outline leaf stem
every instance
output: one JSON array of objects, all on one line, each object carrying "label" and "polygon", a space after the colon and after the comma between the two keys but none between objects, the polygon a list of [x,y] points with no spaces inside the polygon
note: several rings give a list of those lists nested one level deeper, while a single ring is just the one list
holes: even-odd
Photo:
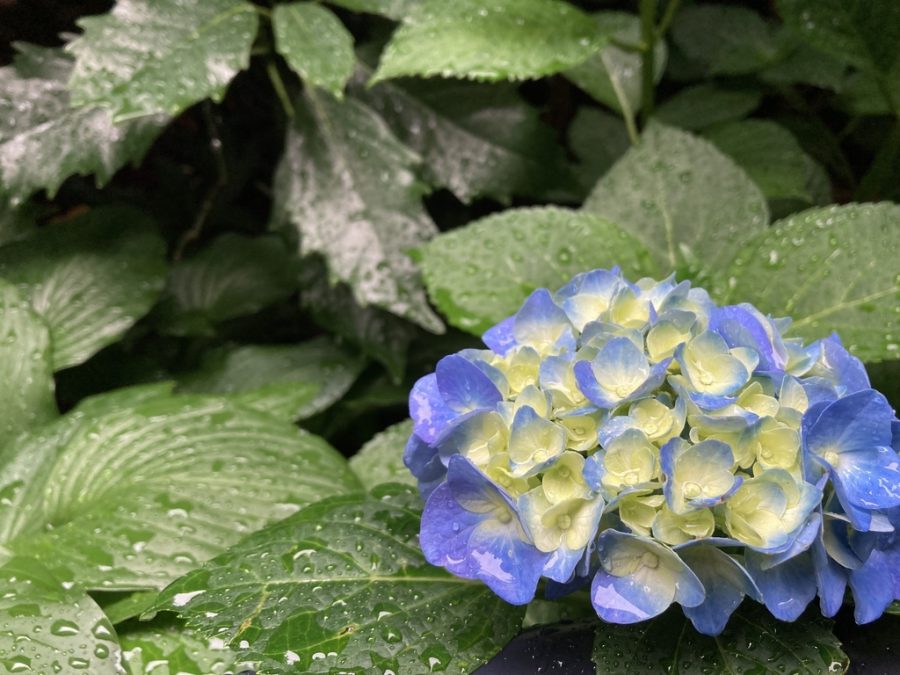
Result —
[{"label": "leaf stem", "polygon": [[680,0],[669,0],[663,16],[656,28],[655,32],[657,41],[663,38],[670,27],[676,12],[680,4]]},{"label": "leaf stem", "polygon": [[[655,24],[656,16],[656,6],[657,0],[640,0],[640,7],[641,41],[643,46],[641,71],[642,83],[642,90],[640,116],[642,125],[646,125],[654,106],[654,95],[655,45],[657,38],[657,32]],[[668,4],[673,4],[674,0]]]},{"label": "leaf stem", "polygon": [[267,73],[274,90],[287,117],[293,118],[295,114],[295,110],[291,101],[285,85],[278,70],[275,60],[270,60],[267,64]]}]

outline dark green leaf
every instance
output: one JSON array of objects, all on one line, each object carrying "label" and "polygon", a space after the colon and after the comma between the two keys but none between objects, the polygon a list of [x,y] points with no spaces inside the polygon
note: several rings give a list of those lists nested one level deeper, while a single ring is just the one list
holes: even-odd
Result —
[{"label": "dark green leaf", "polygon": [[705,129],[713,125],[742,119],[759,107],[762,97],[759,91],[751,89],[735,89],[709,83],[705,83],[682,89],[658,107],[654,114],[655,119],[666,124],[693,131]]},{"label": "dark green leaf", "polygon": [[265,307],[288,297],[296,290],[298,264],[281,240],[273,236],[252,238],[233,233],[228,233],[219,237],[193,257],[175,263],[170,270],[166,300],[159,311],[158,322],[164,332],[177,335],[213,334],[217,323],[237,317],[253,314]]},{"label": "dark green leaf", "polygon": [[508,204],[514,194],[532,198],[550,191],[569,187],[571,176],[551,130],[540,121],[537,110],[527,105],[511,87],[459,81],[413,81],[400,86],[385,81],[364,93],[401,140],[423,157],[427,177],[431,183],[449,188],[460,200],[467,203],[480,196],[487,196]]},{"label": "dark green leaf", "polygon": [[53,345],[53,368],[57,370],[83,362],[98,350],[116,340],[139,318],[149,310],[159,295],[165,279],[164,244],[150,220],[142,213],[129,208],[105,207],[91,210],[85,215],[39,230],[29,238],[0,248],[0,276],[16,284],[49,326]]},{"label": "dark green leaf", "polygon": [[732,300],[752,302],[763,311],[779,316],[790,316],[795,320],[789,332],[808,340],[824,337],[836,330],[845,345],[862,359],[875,361],[897,357],[900,338],[900,282],[896,262],[900,244],[900,205],[882,204],[853,204],[810,209],[778,222],[744,247],[730,269],[729,296]]},{"label": "dark green leaf", "polygon": [[15,208],[4,200],[0,198],[0,246],[25,237],[32,233],[36,226],[35,219],[37,208],[29,202]]},{"label": "dark green leaf", "polygon": [[353,71],[355,56],[353,50],[353,38],[340,21],[330,10],[312,2],[296,2],[277,5],[271,13],[277,51],[284,56],[289,65],[310,85],[321,87],[339,98],[343,97],[343,90]]},{"label": "dark green leaf", "polygon": [[[634,114],[641,109],[641,68],[642,58],[639,53],[627,51],[611,44],[604,47],[586,61],[565,73],[568,78],[596,100],[620,112],[624,112],[623,106],[627,106],[629,114]],[[639,18],[627,12],[599,12],[594,15],[599,34],[613,38],[624,43],[637,44],[642,39]],[[664,41],[658,41],[655,46],[654,61],[654,79],[657,83],[665,70],[667,58],[667,49]]]},{"label": "dark green leaf", "polygon": [[663,272],[687,269],[695,278],[719,269],[730,261],[742,244],[767,226],[768,214],[765,198],[748,176],[710,143],[684,132],[654,123],[645,131],[640,144],[630,150],[600,181],[586,202],[583,210],[605,217],[618,224],[642,242],[651,253]]},{"label": "dark green leaf", "polygon": [[175,675],[217,675],[244,671],[249,664],[239,664],[234,652],[227,648],[221,639],[201,639],[191,631],[176,624],[161,624],[155,622],[148,625],[131,625],[119,634],[123,655],[122,664],[126,675]]},{"label": "dark green leaf", "polygon": [[350,466],[366,489],[371,489],[378,485],[388,483],[400,483],[415,486],[417,481],[403,463],[404,447],[412,432],[412,421],[408,420],[389,427],[366,443],[349,461]]},{"label": "dark green leaf", "polygon": [[481,0],[423,0],[405,19],[384,50],[373,81],[412,75],[425,76],[460,77],[481,80],[517,80],[543,77],[577,65],[584,61],[602,46],[603,41],[590,17],[567,3],[556,0],[494,0],[487,5]]},{"label": "dark green leaf", "polygon": [[298,344],[242,346],[207,352],[200,368],[181,379],[179,389],[186,392],[223,394],[237,402],[288,421],[304,419],[325,409],[341,398],[351,386],[364,365],[359,355],[337,345],[327,338],[322,337]]},{"label": "dark green leaf", "polygon": [[482,584],[456,577],[426,563],[416,543],[420,519],[418,495],[408,488],[388,485],[372,497],[355,495],[324,500],[249,538],[201,568],[175,582],[161,594],[158,608],[176,610],[198,633],[223,639],[249,661],[262,663],[259,673],[365,671],[405,673],[440,671],[467,674],[496,653],[519,630],[524,610],[506,604]]},{"label": "dark green leaf", "polygon": [[67,47],[76,56],[76,63],[69,85],[74,106],[102,106],[110,109],[115,121],[160,113],[176,114],[193,104],[208,97],[220,101],[231,78],[249,65],[250,49],[257,31],[257,15],[253,5],[242,0],[119,0],[109,14],[80,19],[78,23],[85,33]]},{"label": "dark green leaf", "polygon": [[[94,594],[94,598],[101,606],[110,623],[117,625],[140,615],[153,605],[158,594],[154,589],[150,591],[142,591],[119,593],[100,593]],[[114,600],[108,600],[106,596],[114,596]]]},{"label": "dark green leaf", "polygon": [[0,280],[0,382],[4,385],[0,389],[0,446],[24,430],[35,427],[53,418],[57,413],[54,395],[54,382],[52,374],[50,335],[47,325],[31,308],[13,286]]},{"label": "dark green leaf", "polygon": [[336,5],[354,11],[382,15],[392,19],[399,20],[409,15],[420,2],[422,0],[329,0],[330,4]]},{"label": "dark green leaf", "polygon": [[[845,82],[838,99],[840,103],[850,114],[858,116],[892,115],[891,100],[900,104],[900,61],[882,78],[874,73],[864,71],[854,72]],[[886,97],[885,92],[890,96],[891,101]]]},{"label": "dark green leaf", "polygon": [[35,673],[39,674],[84,672],[93,675],[117,675],[120,650],[115,631],[98,606],[82,591],[58,580],[44,566],[32,559],[16,557],[6,561],[0,568],[0,576],[3,580],[3,592],[0,602],[0,663],[7,673]]},{"label": "dark green leaf", "polygon": [[71,58],[58,51],[30,46],[20,46],[27,51],[17,56],[14,65],[0,69],[0,204],[7,199],[17,203],[44,188],[52,197],[66,178],[75,175],[95,174],[97,185],[104,185],[122,165],[139,162],[167,120],[160,115],[115,126],[109,111],[95,107],[72,109],[66,83],[72,68]]},{"label": "dark green leaf", "polygon": [[799,84],[804,84],[835,91],[842,89],[847,68],[846,63],[837,58],[819,51],[803,42],[787,54],[784,59],[759,71],[758,76],[764,82],[781,86]]},{"label": "dark green leaf", "polygon": [[11,550],[39,559],[62,579],[96,590],[123,590],[160,587],[225,549],[243,536],[324,496],[351,491],[359,486],[343,459],[321,439],[260,413],[218,398],[170,395],[160,385],[115,392],[88,400],[67,416],[7,448],[1,459],[0,488],[8,497],[0,502],[0,542]]},{"label": "dark green leaf", "polygon": [[310,92],[288,131],[285,150],[275,176],[275,223],[291,225],[299,233],[301,254],[321,253],[327,262],[331,279],[349,283],[356,299],[363,306],[374,305],[411,320],[434,332],[442,331],[442,324],[428,306],[416,267],[405,253],[437,233],[420,200],[425,190],[412,171],[420,159],[396,139],[379,116],[360,102],[349,98],[342,103]]},{"label": "dark green leaf", "polygon": [[783,673],[795,673],[799,675],[823,675],[846,672],[849,662],[828,623],[820,619],[802,620],[792,623],[779,622],[759,606],[745,602],[743,607],[733,614],[724,632],[715,638],[698,634],[680,612],[670,611],[650,621],[628,626],[597,622],[593,653],[598,675],[609,675],[665,672],[674,675],[700,675],[710,673],[752,673],[760,675],[779,675]]},{"label": "dark green leaf", "polygon": [[598,109],[582,107],[578,111],[569,128],[570,147],[580,161],[578,178],[586,193],[590,192],[599,179],[604,174],[623,156],[630,146],[630,142],[625,125],[621,120]]},{"label": "dark green leaf", "polygon": [[638,277],[655,271],[644,248],[633,238],[611,222],[587,213],[549,207],[507,210],[440,236],[423,248],[421,264],[430,296],[452,324],[471,333],[479,334],[516,311],[530,292],[540,287],[558,288],[578,272],[619,265],[629,277]]}]

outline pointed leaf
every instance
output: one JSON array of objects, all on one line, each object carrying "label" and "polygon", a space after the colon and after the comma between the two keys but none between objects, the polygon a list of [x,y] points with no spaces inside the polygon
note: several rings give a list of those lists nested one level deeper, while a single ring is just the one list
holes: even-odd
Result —
[{"label": "pointed leaf", "polygon": [[321,253],[327,262],[331,278],[349,283],[357,300],[362,306],[375,305],[411,320],[436,333],[442,330],[441,322],[428,307],[417,270],[405,252],[432,237],[437,231],[420,202],[425,190],[412,172],[419,158],[395,138],[380,117],[362,103],[349,98],[342,103],[310,92],[288,131],[285,150],[275,176],[275,202],[276,224],[288,224],[299,232],[301,253]]},{"label": "pointed leaf", "polygon": [[419,498],[413,489],[387,485],[373,496],[353,495],[322,501],[255,535],[165,589],[156,608],[175,610],[200,634],[222,638],[246,660],[261,663],[259,673],[281,673],[287,669],[309,673],[376,669],[404,673],[436,671],[471,672],[495,653],[519,630],[525,609],[508,606],[482,584],[456,577],[426,563],[418,547]]},{"label": "pointed leaf", "polygon": [[366,489],[371,489],[378,485],[388,483],[398,483],[416,486],[416,480],[403,463],[404,447],[412,432],[412,420],[407,420],[391,426],[375,436],[360,449],[349,461],[350,466]]},{"label": "pointed leaf", "polygon": [[35,232],[30,238],[0,248],[0,276],[16,284],[49,326],[53,345],[53,368],[58,370],[83,362],[98,350],[116,340],[154,304],[163,286],[165,271],[164,255],[165,245],[152,223],[144,214],[129,208],[101,207],[90,211],[86,214]]},{"label": "pointed leaf", "polygon": [[900,205],[881,203],[877,204],[851,204],[810,209],[780,221],[745,246],[730,269],[729,298],[752,302],[761,310],[777,316],[791,316],[794,320],[789,333],[809,340],[824,337],[836,330],[845,345],[862,359],[875,361],[897,357],[900,320],[897,303],[900,298],[900,277],[897,273],[896,254],[900,247]]},{"label": "pointed leaf", "polygon": [[157,675],[161,673],[184,675],[222,675],[226,673],[243,672],[249,668],[249,664],[241,664],[233,651],[227,648],[222,640],[214,638],[207,640],[199,638],[194,632],[174,622],[154,622],[149,624],[132,624],[119,634],[123,656],[122,663],[125,675]]},{"label": "pointed leaf", "polygon": [[569,128],[570,147],[580,161],[578,172],[579,183],[583,186],[585,195],[593,188],[601,176],[607,172],[625,153],[630,146],[626,126],[622,120],[601,110],[587,107],[580,107]]},{"label": "pointed leaf", "polygon": [[241,0],[119,0],[109,14],[83,18],[78,23],[85,33],[67,47],[76,56],[76,63],[69,85],[74,106],[103,106],[111,109],[114,119],[119,120],[160,113],[177,114],[194,103],[208,97],[218,101],[223,98],[227,85],[237,72],[248,67],[251,47],[257,31],[257,15],[253,5]]},{"label": "pointed leaf", "polygon": [[728,88],[709,83],[704,83],[683,89],[660,105],[654,113],[654,118],[665,124],[688,130],[701,130],[717,124],[739,120],[747,116],[759,106],[762,96],[758,90]]},{"label": "pointed leaf", "polygon": [[663,273],[686,267],[696,276],[717,270],[729,262],[744,242],[767,226],[768,212],[764,196],[745,173],[710,143],[687,133],[653,123],[643,134],[640,145],[633,148],[601,179],[584,205],[584,210],[608,218],[640,240],[652,254]]},{"label": "pointed leaf", "polygon": [[339,98],[343,96],[343,89],[353,72],[355,57],[353,49],[353,37],[334,14],[323,6],[310,2],[297,2],[278,5],[273,10],[272,19],[276,48],[290,66],[308,84],[322,88]]},{"label": "pointed leaf", "polygon": [[385,48],[372,82],[408,75],[458,77],[489,81],[539,78],[574,66],[584,61],[602,46],[603,41],[590,17],[567,3],[556,0],[494,0],[487,5],[480,0],[423,0],[405,19]]},{"label": "pointed leaf", "polygon": [[639,277],[655,271],[643,246],[611,222],[587,213],[548,207],[515,209],[485,218],[438,237],[421,250],[421,264],[430,296],[452,324],[467,331],[478,334],[515,312],[534,288],[559,288],[576,273],[597,268],[620,265],[628,277]]}]

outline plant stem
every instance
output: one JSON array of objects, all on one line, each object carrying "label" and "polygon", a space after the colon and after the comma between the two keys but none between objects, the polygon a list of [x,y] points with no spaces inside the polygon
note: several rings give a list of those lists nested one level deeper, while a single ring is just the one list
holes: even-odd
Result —
[{"label": "plant stem", "polygon": [[285,113],[289,118],[293,118],[295,114],[295,110],[291,102],[288,92],[279,72],[275,61],[271,60],[267,63],[267,73],[277,96]]},{"label": "plant stem", "polygon": [[676,11],[680,4],[680,0],[669,0],[665,12],[656,29],[656,41],[662,39],[667,32],[674,18]]},{"label": "plant stem", "polygon": [[646,125],[654,106],[654,95],[655,45],[657,37],[657,32],[655,24],[656,16],[656,0],[640,0],[641,41],[643,46],[641,74],[642,78],[642,91],[640,117],[642,125]]}]

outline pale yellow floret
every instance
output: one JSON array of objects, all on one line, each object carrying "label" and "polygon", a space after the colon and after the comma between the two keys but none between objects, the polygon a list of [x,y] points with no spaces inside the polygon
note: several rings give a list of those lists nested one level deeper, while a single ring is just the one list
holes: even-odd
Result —
[{"label": "pale yellow floret", "polygon": [[583,477],[584,458],[579,452],[567,451],[544,474],[542,483],[544,494],[550,503],[555,504],[575,498],[585,498],[589,496],[590,490]]},{"label": "pale yellow floret", "polygon": [[619,516],[623,523],[638,535],[649,536],[651,532],[651,528],[657,512],[665,500],[664,495],[655,495],[639,492],[635,492],[622,497],[618,504]]},{"label": "pale yellow floret", "polygon": [[[682,432],[674,410],[668,407],[656,399],[647,398],[632,405],[629,411],[629,416],[635,420],[636,427],[644,433],[648,439],[661,445]],[[683,418],[679,421],[684,422]]]},{"label": "pale yellow floret", "polygon": [[692,511],[682,514],[676,514],[663,505],[662,509],[658,512],[652,526],[652,530],[654,537],[670,545],[678,545],[695,539],[712,536],[715,527],[715,519],[711,510],[703,509]]},{"label": "pale yellow floret", "polygon": [[598,414],[591,415],[582,415],[562,418],[558,421],[566,429],[567,439],[566,444],[569,449],[584,452],[590,451],[597,447],[598,441]]}]

